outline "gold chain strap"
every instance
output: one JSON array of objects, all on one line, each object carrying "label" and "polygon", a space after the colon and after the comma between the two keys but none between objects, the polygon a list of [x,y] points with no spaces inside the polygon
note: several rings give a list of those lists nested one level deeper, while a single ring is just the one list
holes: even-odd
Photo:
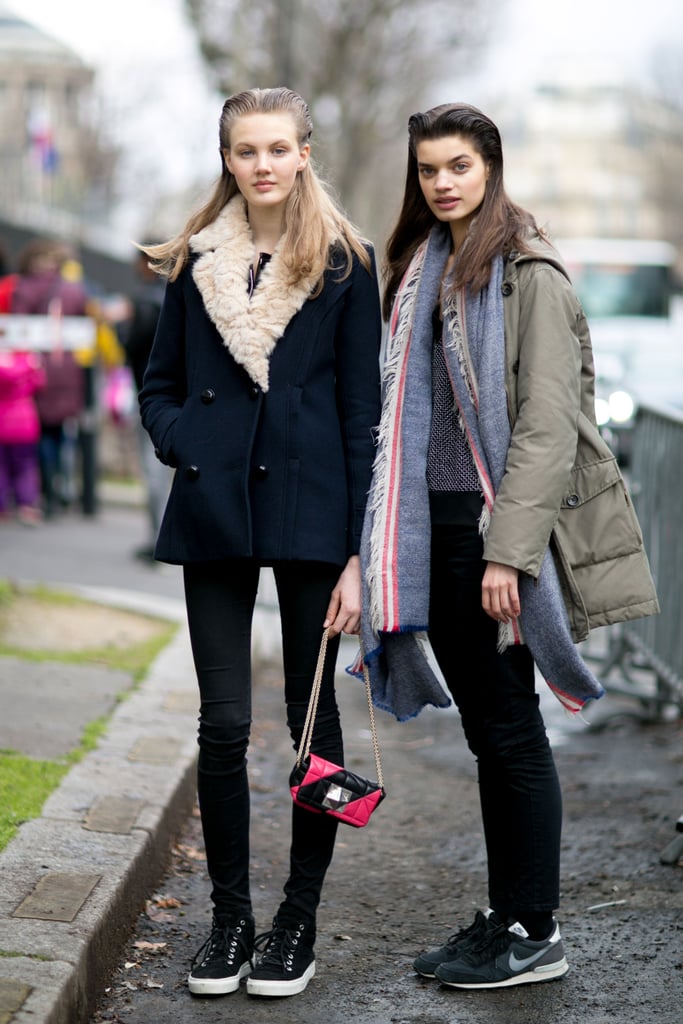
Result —
[{"label": "gold chain strap", "polygon": [[[323,633],[305,722],[296,762],[298,767],[309,756],[323,673],[329,634],[329,629],[325,629]],[[371,735],[377,775],[377,782],[383,788],[384,784],[374,711],[372,700],[369,673],[363,657],[363,651],[361,646],[361,656],[363,660],[363,670],[370,721]]]},{"label": "gold chain strap", "polygon": [[296,762],[297,767],[309,756],[322,679],[329,634],[329,629],[325,629],[323,632],[307,713]]},{"label": "gold chain strap", "polygon": [[369,672],[365,662],[363,649],[361,643],[361,655],[363,666],[363,670],[369,714],[371,731],[371,735],[376,766],[377,778],[380,787],[384,788],[383,776],[375,719],[374,708],[372,700]]}]

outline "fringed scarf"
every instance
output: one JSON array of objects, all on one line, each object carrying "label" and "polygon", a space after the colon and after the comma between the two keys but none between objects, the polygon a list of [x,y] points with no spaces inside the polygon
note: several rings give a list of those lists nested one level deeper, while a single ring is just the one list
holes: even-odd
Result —
[{"label": "fringed scarf", "polygon": [[[417,250],[400,285],[392,311],[383,380],[384,396],[378,443],[361,547],[364,587],[361,635],[375,704],[403,720],[413,717],[425,706],[448,707],[451,702],[434,672],[428,640],[431,529],[426,467],[431,422],[432,312],[439,300],[441,281],[450,250],[450,235],[438,225]],[[507,413],[502,285],[503,258],[494,262],[490,284],[477,295],[458,293],[444,308],[444,352],[460,419],[474,458],[485,503],[479,528],[486,532],[504,470],[511,434]],[[565,708],[574,713],[604,692],[574,646],[553,557],[548,549],[537,581],[520,573],[519,586],[521,610],[519,625],[500,629],[499,648],[514,643],[526,643],[541,673]]]}]

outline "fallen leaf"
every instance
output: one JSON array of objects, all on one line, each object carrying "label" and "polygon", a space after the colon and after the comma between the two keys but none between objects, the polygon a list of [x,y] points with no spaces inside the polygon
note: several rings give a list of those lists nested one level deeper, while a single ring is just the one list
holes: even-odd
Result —
[{"label": "fallen leaf", "polygon": [[149,919],[158,923],[168,923],[176,921],[176,917],[166,911],[160,909],[154,905],[151,901],[147,901],[145,913]]},{"label": "fallen leaf", "polygon": [[182,906],[182,902],[176,898],[161,895],[153,897],[152,901],[157,907],[164,908],[177,908]]},{"label": "fallen leaf", "polygon": [[137,940],[134,944],[134,948],[149,951],[159,951],[167,946],[167,942],[151,942],[144,940]]},{"label": "fallen leaf", "polygon": [[176,847],[176,851],[178,855],[190,860],[202,861],[206,861],[206,855],[203,849],[193,846],[178,844]]}]

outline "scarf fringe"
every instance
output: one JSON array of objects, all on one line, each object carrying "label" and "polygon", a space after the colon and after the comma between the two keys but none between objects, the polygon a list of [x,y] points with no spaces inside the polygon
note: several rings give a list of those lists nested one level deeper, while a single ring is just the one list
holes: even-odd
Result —
[{"label": "scarf fringe", "polygon": [[[381,416],[377,436],[377,454],[373,465],[374,487],[366,511],[372,518],[372,529],[370,539],[370,560],[366,571],[370,597],[370,620],[374,631],[398,631],[400,627],[400,609],[394,606],[393,598],[388,608],[385,599],[387,522],[398,509],[389,492],[391,483],[398,484],[390,472],[390,463],[400,466],[401,422],[399,400],[404,378],[401,372],[409,349],[412,326],[412,309],[420,282],[424,255],[427,245],[426,241],[418,250],[398,289],[383,372],[384,396]],[[396,529],[394,525],[389,527],[392,537]]]},{"label": "scarf fringe", "polygon": [[[444,307],[444,321],[448,322],[449,331],[444,332],[444,347],[445,351],[452,349],[456,354],[462,377],[465,383],[472,405],[476,412],[479,406],[478,386],[475,372],[472,364],[466,339],[466,326],[463,322],[462,314],[465,304],[465,297],[462,290],[456,295],[450,295]],[[461,422],[461,426],[465,429],[462,412],[458,406]],[[447,370],[451,377],[450,367],[447,359]]]},{"label": "scarf fringe", "polygon": [[569,714],[573,717],[580,713],[581,711],[590,700],[599,699],[603,693],[598,693],[585,697],[574,697],[553,684],[553,683],[546,679],[546,683],[551,691]]}]

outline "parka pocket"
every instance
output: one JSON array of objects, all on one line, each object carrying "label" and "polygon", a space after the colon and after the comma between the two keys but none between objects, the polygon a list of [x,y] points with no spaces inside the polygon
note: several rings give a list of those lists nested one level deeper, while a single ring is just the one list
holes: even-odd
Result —
[{"label": "parka pocket", "polygon": [[576,467],[570,475],[555,530],[556,539],[564,557],[572,568],[593,565],[633,553],[642,546],[642,535],[632,504],[615,458],[606,459]]}]

